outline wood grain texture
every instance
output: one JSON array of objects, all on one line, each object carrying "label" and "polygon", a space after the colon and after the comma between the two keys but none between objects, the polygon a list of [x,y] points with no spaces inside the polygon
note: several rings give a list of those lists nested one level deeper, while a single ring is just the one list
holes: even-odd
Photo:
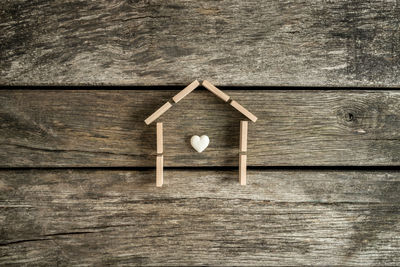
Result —
[{"label": "wood grain texture", "polygon": [[400,6],[398,1],[364,0],[338,0],[334,1],[316,0],[269,0],[179,1],[85,0],[57,1],[29,0],[3,0],[0,12],[0,84],[29,85],[37,84],[86,85],[100,84],[117,85],[150,85],[173,84],[185,85],[197,78],[208,79],[216,85],[332,86],[400,86]]},{"label": "wood grain texture", "polygon": [[52,170],[0,171],[0,265],[114,265],[186,265],[320,265],[398,266],[400,262],[400,176],[398,172],[310,171],[263,171],[249,170],[248,175],[248,185],[244,187],[237,184],[237,170],[228,171],[165,171],[164,188],[154,188],[154,171],[98,170]]},{"label": "wood grain texture", "polygon": [[[148,126],[142,120],[175,95],[175,91],[152,91],[128,90],[120,91],[82,90],[62,91],[13,90],[0,92],[0,166],[5,167],[153,167],[156,150],[156,124]],[[248,138],[248,166],[372,166],[378,165],[398,166],[400,162],[400,91],[320,91],[228,91],[230,95],[260,118],[256,123],[249,123]],[[181,166],[238,166],[239,125],[244,116],[206,90],[198,89],[174,106],[162,116],[164,132],[164,163],[166,167]],[[210,137],[210,145],[202,154],[196,153],[190,145],[190,136],[205,134]]]}]

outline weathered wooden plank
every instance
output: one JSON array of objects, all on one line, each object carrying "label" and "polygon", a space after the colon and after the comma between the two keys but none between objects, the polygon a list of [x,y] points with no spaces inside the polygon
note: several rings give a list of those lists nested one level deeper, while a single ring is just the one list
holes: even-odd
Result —
[{"label": "weathered wooden plank", "polygon": [[154,183],[154,171],[98,170],[46,170],[0,171],[0,265],[20,264],[39,265],[146,265],[287,265],[355,265],[366,266],[389,265],[398,266],[400,262],[400,172],[380,171],[275,171],[249,170],[247,187],[240,186],[237,182],[237,170],[229,171],[166,171],[164,188],[155,188]]},{"label": "weathered wooden plank", "polygon": [[0,12],[0,84],[57,84],[82,85],[91,84],[133,85],[188,84],[196,78],[208,79],[217,85],[264,85],[343,86],[400,86],[400,33],[399,29],[400,11],[398,1],[326,0],[276,0],[172,1],[157,0],[151,1],[137,1],[81,0],[61,1],[4,0]]},{"label": "weathered wooden plank", "polygon": [[[110,91],[93,90],[59,91],[12,90],[0,92],[0,167],[10,167],[129,166],[153,167],[156,150],[156,133],[155,124],[148,126],[142,121],[176,93],[172,91],[159,91],[153,92],[136,90]],[[255,123],[249,123],[248,142],[248,166],[315,166],[328,165],[333,166],[400,165],[400,91],[311,91],[229,91],[229,95],[254,113],[260,119]],[[177,166],[238,166],[239,125],[244,116],[206,90],[198,89],[174,106],[161,117],[164,124],[164,162],[166,167]],[[190,144],[191,135],[207,134],[211,140],[208,148],[201,154],[195,152]]]}]

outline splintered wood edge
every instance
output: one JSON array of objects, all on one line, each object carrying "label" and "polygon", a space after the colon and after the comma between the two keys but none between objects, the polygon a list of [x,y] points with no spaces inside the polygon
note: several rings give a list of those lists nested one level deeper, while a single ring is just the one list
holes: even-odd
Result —
[{"label": "splintered wood edge", "polygon": [[253,122],[256,122],[258,118],[249,111],[237,102],[233,100],[232,100],[230,104],[231,104],[232,108],[233,107],[249,119]]},{"label": "splintered wood edge", "polygon": [[248,121],[240,121],[240,141],[239,152],[246,152],[247,150],[247,145],[248,127]]},{"label": "splintered wood edge", "polygon": [[226,102],[231,98],[228,95],[216,87],[208,81],[206,80],[205,79],[202,83],[203,86],[218,97],[222,99],[222,100]]},{"label": "splintered wood edge", "polygon": [[158,118],[170,108],[172,107],[172,104],[168,102],[167,102],[147,118],[144,122],[148,125],[152,123],[152,122]]},{"label": "splintered wood edge", "polygon": [[163,153],[163,123],[159,122],[156,125],[156,129],[157,147],[157,154],[159,154]]},{"label": "splintered wood edge", "polygon": [[185,97],[200,85],[200,82],[197,80],[194,81],[182,90],[172,98],[175,103],[177,103]]},{"label": "splintered wood edge", "polygon": [[247,159],[247,155],[245,154],[240,154],[239,157],[239,181],[240,185],[246,185],[246,177]]},{"label": "splintered wood edge", "polygon": [[156,185],[157,187],[161,187],[163,184],[163,155],[157,155],[156,162]]}]

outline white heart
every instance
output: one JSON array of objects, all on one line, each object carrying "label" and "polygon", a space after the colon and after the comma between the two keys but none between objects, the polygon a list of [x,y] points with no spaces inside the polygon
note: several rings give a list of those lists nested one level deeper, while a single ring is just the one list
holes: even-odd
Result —
[{"label": "white heart", "polygon": [[195,135],[191,137],[191,144],[194,149],[198,152],[200,153],[205,150],[208,146],[210,141],[208,136],[206,135],[204,135],[200,137],[196,135]]}]

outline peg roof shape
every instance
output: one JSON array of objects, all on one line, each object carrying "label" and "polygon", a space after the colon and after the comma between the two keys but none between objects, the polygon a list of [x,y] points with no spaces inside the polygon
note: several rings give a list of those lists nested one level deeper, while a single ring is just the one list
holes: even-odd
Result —
[{"label": "peg roof shape", "polygon": [[[250,121],[257,122],[257,117],[233,99],[228,95],[216,87],[208,81],[204,80],[201,85],[207,89],[225,102],[228,103],[238,111],[248,118]],[[171,99],[176,103],[177,103],[197,88],[200,84],[199,80],[195,80],[178,93]],[[158,109],[152,114],[147,118],[143,121],[148,125],[157,119],[168,110],[173,106],[170,102],[166,102],[165,104]]]}]

